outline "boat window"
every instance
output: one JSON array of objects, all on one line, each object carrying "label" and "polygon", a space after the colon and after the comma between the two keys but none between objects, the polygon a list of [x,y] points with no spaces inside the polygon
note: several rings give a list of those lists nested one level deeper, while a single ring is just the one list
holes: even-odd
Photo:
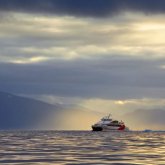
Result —
[{"label": "boat window", "polygon": [[113,121],[111,122],[113,123],[120,123],[116,120],[115,120]]},{"label": "boat window", "polygon": [[111,121],[111,119],[107,119],[103,118],[102,121]]}]

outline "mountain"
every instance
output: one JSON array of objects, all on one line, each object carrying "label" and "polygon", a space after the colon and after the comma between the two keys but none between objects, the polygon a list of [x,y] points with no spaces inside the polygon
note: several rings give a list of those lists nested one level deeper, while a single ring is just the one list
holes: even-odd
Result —
[{"label": "mountain", "polygon": [[102,115],[97,113],[85,110],[84,109],[83,107],[76,107],[64,105],[63,106],[58,104],[56,105],[49,104],[42,101],[39,101],[34,99],[17,96],[9,93],[1,92],[0,93],[0,128],[1,130],[12,129],[43,129],[41,130],[50,129],[67,130],[69,129],[74,130],[91,129],[90,126],[99,119]]},{"label": "mountain", "polygon": [[56,113],[58,114],[61,108],[58,104],[57,106],[55,105],[48,104],[41,101],[33,100],[35,99],[26,98],[14,95],[9,93],[1,92],[0,93],[0,129],[30,129],[36,127],[36,128],[40,125],[41,121],[42,123],[48,119],[48,118]]},{"label": "mountain", "polygon": [[[55,105],[49,104],[44,102],[29,98],[17,96],[9,93],[0,92],[0,130],[13,129],[38,129],[43,130],[47,129],[56,130],[90,130],[92,124],[99,120],[99,119],[105,115],[105,114],[95,112],[85,109],[84,107],[72,105],[61,105],[57,104]],[[155,109],[153,110],[137,110],[130,112],[128,112],[122,115],[117,117],[117,119],[121,119],[125,122],[127,126],[134,130],[152,129],[153,130],[165,130],[165,110]],[[112,114],[113,116],[113,111]]]},{"label": "mountain", "polygon": [[146,129],[159,130],[165,130],[165,110],[157,109],[153,109],[151,110],[136,110],[132,112],[126,114],[122,116],[123,119],[126,123],[129,126],[133,129],[140,130]]}]

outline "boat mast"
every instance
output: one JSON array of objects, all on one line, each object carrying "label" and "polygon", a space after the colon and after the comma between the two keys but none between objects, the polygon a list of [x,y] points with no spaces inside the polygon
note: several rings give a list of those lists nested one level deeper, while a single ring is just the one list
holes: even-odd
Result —
[{"label": "boat mast", "polygon": [[109,114],[108,116],[108,120],[110,118],[111,114]]}]

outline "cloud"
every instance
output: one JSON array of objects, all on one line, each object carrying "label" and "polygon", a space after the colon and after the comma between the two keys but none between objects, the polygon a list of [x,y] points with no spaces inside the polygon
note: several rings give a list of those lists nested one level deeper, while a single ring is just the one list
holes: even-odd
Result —
[{"label": "cloud", "polygon": [[149,0],[140,0],[136,1],[128,0],[117,0],[119,1],[113,0],[94,0],[90,1],[86,0],[47,0],[48,1],[42,0],[24,0],[23,2],[20,0],[14,0],[10,1],[2,0],[0,2],[0,9],[4,11],[16,11],[27,12],[32,13],[30,12],[41,13],[47,13],[61,15],[69,15],[86,17],[90,16],[91,17],[103,17],[116,14],[117,13],[121,11],[128,11],[126,10],[135,11],[141,11],[147,13],[160,13],[165,11],[165,2],[162,0],[150,0],[150,2],[147,1]]},{"label": "cloud", "polygon": [[[164,15],[148,16],[137,13],[125,13],[111,18],[98,19],[100,18],[79,18],[68,16],[53,16],[49,17],[47,16],[23,13],[13,12],[9,13],[3,12],[3,18],[0,25],[0,45],[1,53],[0,51],[1,62],[31,63],[43,61],[60,59],[67,60],[73,60],[77,58],[100,58],[106,56],[120,56],[129,56],[142,59],[149,58],[164,58],[164,47],[165,41],[164,37],[165,35],[164,31],[165,27],[164,21]],[[40,59],[38,60],[32,60],[34,59]]]},{"label": "cloud", "polygon": [[161,59],[162,60],[140,60],[128,57],[123,59],[102,57],[97,59],[80,59],[67,61],[65,60],[48,61],[47,63],[29,64],[9,64],[1,63],[0,68],[0,77],[1,75],[0,85],[3,90],[10,91],[11,93],[34,94],[44,94],[69,97],[99,98],[118,99],[118,100],[134,98],[154,98],[158,97],[160,98],[164,97],[164,88],[165,80],[163,79],[164,75],[164,69],[160,67],[165,61]]},{"label": "cloud", "polygon": [[[61,17],[48,17],[39,15],[15,13],[3,13],[6,19],[2,19],[2,23],[0,26],[1,37],[0,35],[1,61],[1,87],[6,90],[16,93],[43,94],[52,94],[64,96],[79,97],[97,97],[119,99],[146,97],[164,97],[164,72],[163,66],[164,64],[164,29],[165,25],[162,21],[165,17],[162,15],[153,17],[149,17],[142,14],[125,13],[112,19],[100,19],[84,18],[78,19],[74,17],[63,16]],[[152,19],[152,26],[146,33],[146,27],[151,24]],[[156,36],[161,36],[158,40]]]},{"label": "cloud", "polygon": [[[116,99],[119,100],[131,98],[152,97],[164,97],[164,67],[165,63],[164,56],[165,33],[164,14],[160,12],[158,15],[148,15],[138,12],[134,12],[135,10],[140,11],[154,12],[163,11],[163,1],[153,1],[149,4],[145,1],[97,1],[62,1],[24,1],[26,2],[12,0],[14,1],[0,1],[1,14],[0,35],[0,53],[1,69],[0,73],[2,78],[0,82],[3,88],[15,93],[44,94],[53,94],[62,96],[81,97],[96,97]],[[114,13],[121,9],[125,11],[109,17],[108,14]],[[55,13],[52,15],[46,14],[42,14],[42,11],[49,13]],[[45,10],[49,8],[53,10]]]},{"label": "cloud", "polygon": [[160,109],[164,109],[165,107],[165,102],[164,98],[146,98],[121,100],[102,99],[97,98],[93,98],[89,99],[85,99],[81,102],[78,103],[90,110],[94,110],[99,112],[110,113],[111,113],[116,116],[117,114],[117,116],[125,114],[129,112],[133,112],[133,111],[141,109],[146,110]]}]

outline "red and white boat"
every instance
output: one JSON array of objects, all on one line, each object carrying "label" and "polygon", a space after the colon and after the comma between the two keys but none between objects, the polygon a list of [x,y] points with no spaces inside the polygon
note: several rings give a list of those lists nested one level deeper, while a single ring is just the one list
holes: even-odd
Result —
[{"label": "red and white boat", "polygon": [[101,119],[101,120],[93,125],[92,126],[92,130],[95,131],[129,131],[129,128],[125,126],[124,122],[122,121],[115,120],[111,118],[111,115],[109,115],[104,117]]}]

